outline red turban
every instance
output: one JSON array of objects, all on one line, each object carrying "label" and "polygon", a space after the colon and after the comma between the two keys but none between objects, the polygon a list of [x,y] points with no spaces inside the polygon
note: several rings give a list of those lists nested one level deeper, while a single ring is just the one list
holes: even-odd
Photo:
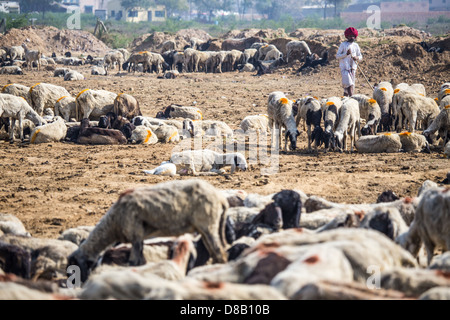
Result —
[{"label": "red turban", "polygon": [[346,38],[350,36],[354,36],[356,38],[358,36],[358,32],[357,29],[353,28],[354,27],[350,27],[345,30],[344,34]]}]

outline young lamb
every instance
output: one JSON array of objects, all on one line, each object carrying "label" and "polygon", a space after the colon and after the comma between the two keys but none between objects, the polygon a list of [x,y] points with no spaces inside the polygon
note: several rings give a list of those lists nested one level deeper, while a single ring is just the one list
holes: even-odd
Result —
[{"label": "young lamb", "polygon": [[391,82],[381,82],[375,86],[373,93],[373,97],[377,102],[380,107],[381,111],[381,118],[380,122],[382,131],[389,131],[392,124],[390,105],[392,103],[393,95],[394,91]]},{"label": "young lamb", "polygon": [[41,61],[42,53],[40,49],[36,50],[29,50],[26,45],[27,44],[22,44],[23,49],[24,47],[24,52],[25,58],[27,65],[28,69],[31,70],[34,62],[35,64],[36,62],[38,71],[40,70],[41,65]]},{"label": "young lamb", "polygon": [[[300,100],[299,109],[296,120],[296,126],[298,126],[300,119],[304,119],[307,127],[308,141],[308,151],[311,151],[311,142],[314,141],[315,145],[315,149],[322,144],[323,140],[323,130],[320,125],[322,117],[322,108],[320,102],[316,99],[312,97],[307,97]],[[311,126],[315,126],[312,132],[311,130]]]},{"label": "young lamb", "polygon": [[45,122],[39,114],[31,108],[24,98],[8,94],[0,94],[0,117],[9,117],[12,121],[11,125],[9,129],[9,133],[10,143],[14,143],[14,128],[17,119],[19,123],[19,135],[22,143],[24,139],[23,130],[23,123],[24,119],[28,119],[32,121],[36,126],[40,126]]},{"label": "young lamb", "polygon": [[113,112],[131,121],[134,117],[138,116],[142,116],[141,109],[140,111],[139,103],[136,98],[128,94],[119,93],[115,99],[114,102],[114,107]]},{"label": "young lamb", "polygon": [[173,104],[167,107],[166,107],[164,111],[163,112],[161,111],[157,113],[156,118],[160,118],[164,119],[171,118],[186,118],[194,120],[203,120],[203,116],[201,110],[198,108]]},{"label": "young lamb", "polygon": [[360,117],[367,121],[364,127],[361,131],[362,135],[366,135],[371,134],[373,135],[377,133],[378,127],[381,117],[381,110],[376,100],[365,95],[361,94],[356,94],[351,97],[359,102],[359,106],[360,112]]},{"label": "young lamb", "polygon": [[114,107],[114,102],[118,94],[104,90],[98,90],[84,89],[78,94],[76,98],[77,114],[77,120],[79,121],[84,118],[88,118],[92,120],[98,120],[100,116],[104,115],[109,112],[112,112]]},{"label": "young lamb", "polygon": [[160,166],[159,166],[154,169],[150,170],[144,170],[143,169],[144,173],[149,174],[167,176],[175,176],[177,175],[176,166],[175,164],[168,162],[170,161],[164,161],[166,162],[162,162]]},{"label": "young lamb", "polygon": [[191,232],[197,232],[201,234],[207,249],[217,264],[226,262],[225,245],[226,247],[225,230],[226,211],[229,207],[226,198],[210,184],[202,180],[192,179],[190,180],[165,182],[152,186],[133,189],[123,192],[90,234],[87,240],[80,245],[79,249],[72,253],[68,259],[69,265],[78,265],[81,270],[82,281],[86,280],[99,254],[107,247],[117,242],[132,242],[132,251],[129,259],[130,265],[141,265],[145,263],[142,252],[144,239],[153,236],[176,236]]},{"label": "young lamb", "polygon": [[80,81],[85,79],[84,75],[74,70],[69,71],[71,72],[66,73],[64,77],[64,81]]},{"label": "young lamb", "polygon": [[360,137],[356,142],[355,145],[356,148],[359,153],[384,153],[382,152],[390,153],[394,153],[398,152],[402,148],[402,144],[399,135],[395,134],[387,133],[386,134],[376,135],[368,135]]},{"label": "young lamb", "polygon": [[30,87],[29,94],[31,105],[36,112],[40,115],[42,115],[45,108],[52,108],[53,110],[55,104],[60,97],[66,96],[70,96],[70,93],[63,87],[51,84],[45,83],[38,83]]},{"label": "young lamb", "polygon": [[189,174],[191,171],[193,175],[198,175],[201,173],[207,173],[207,175],[224,173],[224,166],[231,166],[230,174],[233,174],[237,168],[245,172],[248,167],[247,162],[243,154],[239,153],[227,153],[223,154],[207,149],[203,150],[190,150],[174,153],[171,155],[170,162],[175,164],[177,167],[177,173],[182,174]]},{"label": "young lamb", "polygon": [[292,54],[295,53],[299,53],[305,56],[309,56],[311,55],[311,51],[309,47],[305,41],[301,41],[293,40],[286,44],[287,55],[286,56],[286,60],[289,64],[289,59]]},{"label": "young lamb", "polygon": [[[399,118],[398,125],[399,126],[403,123],[403,116],[404,114],[409,124],[409,131],[414,133],[417,121],[422,121],[426,129],[438,115],[440,111],[435,101],[431,98],[424,97],[415,93],[408,93],[403,96],[400,111],[398,114]],[[401,127],[398,127],[397,126],[397,130],[401,129]]]},{"label": "young lamb", "polygon": [[32,144],[36,143],[40,143],[57,142],[63,140],[66,136],[67,131],[67,127],[63,118],[56,116],[53,122],[40,126],[36,127],[31,133],[30,138],[30,143]]},{"label": "young lamb", "polygon": [[416,257],[423,241],[427,253],[428,263],[429,265],[434,255],[434,249],[437,247],[443,249],[444,252],[450,249],[450,234],[449,230],[450,212],[450,188],[432,188],[424,192],[416,210],[415,216],[408,232],[399,241],[403,248],[407,249]]},{"label": "young lamb", "polygon": [[408,132],[404,132],[399,134],[400,140],[402,145],[401,149],[405,152],[416,152],[425,151],[429,153],[430,151],[429,145],[424,135]]},{"label": "young lamb", "polygon": [[261,133],[266,134],[268,130],[269,118],[267,114],[261,114],[257,115],[253,115],[247,116],[242,120],[240,124],[240,128],[245,132],[254,131],[258,133]]},{"label": "young lamb", "polygon": [[358,101],[352,98],[348,98],[343,101],[343,104],[339,111],[339,122],[336,129],[335,136],[336,144],[339,151],[346,150],[347,141],[347,134],[349,134],[351,143],[350,145],[351,149],[350,151],[353,152],[353,148],[355,143],[356,134],[356,130],[358,130],[358,135],[361,136],[360,131],[360,118],[359,105]]},{"label": "young lamb", "polygon": [[300,134],[297,128],[296,122],[294,118],[293,110],[292,106],[293,102],[291,100],[287,99],[283,92],[276,91],[269,94],[267,112],[269,119],[269,127],[272,131],[272,146],[275,138],[279,149],[281,145],[281,136],[283,128],[285,129],[285,145],[284,150],[287,151],[287,142],[289,137],[291,150],[295,150],[296,146],[297,138]]},{"label": "young lamb", "polygon": [[143,126],[136,126],[136,127],[132,132],[132,136],[131,134],[130,140],[132,144],[155,144],[158,142],[158,138],[156,134],[149,127]]}]

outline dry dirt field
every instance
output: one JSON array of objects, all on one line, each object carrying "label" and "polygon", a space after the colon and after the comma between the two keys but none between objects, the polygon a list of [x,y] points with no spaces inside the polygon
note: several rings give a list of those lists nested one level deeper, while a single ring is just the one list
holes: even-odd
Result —
[{"label": "dry dirt field", "polygon": [[[174,179],[170,177],[151,176],[144,174],[142,170],[154,168],[169,158],[174,145],[157,145],[87,146],[64,142],[34,145],[0,141],[0,212],[13,214],[18,217],[33,236],[55,238],[64,230],[71,227],[96,224],[122,191],[127,189]],[[266,100],[271,91],[284,91],[288,97],[294,99],[307,95],[326,97],[342,94],[339,69],[336,60],[329,65],[314,73],[299,76],[289,67],[275,73],[258,77],[251,73],[228,72],[223,74],[199,73],[184,74],[173,80],[157,79],[155,74],[139,74],[113,73],[106,77],[90,76],[90,66],[74,67],[85,74],[87,80],[75,82],[65,82],[60,78],[54,78],[52,71],[29,71],[20,76],[0,75],[0,85],[18,83],[30,86],[38,82],[45,82],[64,86],[74,95],[86,88],[130,93],[138,98],[143,115],[150,116],[172,103],[197,106],[202,109],[205,119],[217,119],[225,121],[236,130],[241,120],[248,114],[266,113]],[[415,196],[421,184],[428,179],[438,182],[442,181],[450,169],[450,160],[443,157],[442,152],[435,148],[431,154],[419,153],[369,154],[322,152],[311,154],[307,152],[307,134],[302,130],[297,151],[279,155],[279,172],[269,176],[261,176],[262,165],[253,165],[249,171],[228,175],[202,178],[219,188],[228,189],[241,189],[251,193],[267,194],[293,188],[302,190],[309,195],[318,195],[337,202],[353,203],[374,202],[382,191],[390,189],[400,196]],[[366,60],[360,65],[372,83],[393,79],[398,82],[423,83],[429,96],[436,96],[440,85],[449,80],[449,69],[446,63],[437,65],[431,78],[427,76],[424,69],[411,64],[403,72],[383,73],[375,67],[380,54],[368,47],[363,50]],[[359,71],[356,92],[371,95],[372,91]]]}]

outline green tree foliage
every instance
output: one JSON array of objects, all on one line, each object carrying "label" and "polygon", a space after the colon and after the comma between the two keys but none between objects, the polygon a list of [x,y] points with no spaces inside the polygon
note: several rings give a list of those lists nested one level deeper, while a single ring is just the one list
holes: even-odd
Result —
[{"label": "green tree foliage", "polygon": [[156,0],[156,3],[161,5],[165,5],[166,9],[167,12],[169,17],[175,12],[179,12],[186,11],[189,9],[188,1],[186,0]]},{"label": "green tree foliage", "polygon": [[45,14],[45,12],[51,11],[55,6],[55,3],[60,2],[62,1],[60,0],[57,1],[53,0],[19,0],[19,4],[22,12],[26,13],[31,12],[37,12]]},{"label": "green tree foliage", "polygon": [[120,5],[126,9],[139,8],[147,9],[150,7],[155,5],[155,1],[153,0],[122,0]]}]

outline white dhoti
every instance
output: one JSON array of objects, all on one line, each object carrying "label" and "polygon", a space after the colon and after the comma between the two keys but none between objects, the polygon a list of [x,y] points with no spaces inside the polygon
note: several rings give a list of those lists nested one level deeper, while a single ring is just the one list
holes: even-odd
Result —
[{"label": "white dhoti", "polygon": [[355,69],[350,69],[348,70],[341,70],[342,80],[342,85],[344,89],[355,85]]}]

